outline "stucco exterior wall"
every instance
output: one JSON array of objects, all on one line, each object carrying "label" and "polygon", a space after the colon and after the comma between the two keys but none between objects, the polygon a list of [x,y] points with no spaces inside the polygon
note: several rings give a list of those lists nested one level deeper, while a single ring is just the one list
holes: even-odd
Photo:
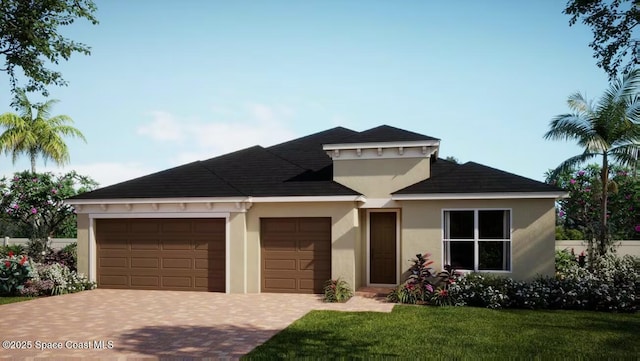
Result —
[{"label": "stucco exterior wall", "polygon": [[89,252],[89,222],[90,222],[88,214],[77,214],[77,269],[79,273],[83,273],[88,276],[90,272],[89,271],[89,260],[91,256]]},{"label": "stucco exterior wall", "polygon": [[428,252],[432,254],[431,259],[435,262],[434,267],[437,271],[442,269],[443,256],[442,245],[442,209],[470,209],[497,208],[512,209],[512,257],[511,272],[499,273],[520,280],[528,280],[540,275],[552,276],[555,271],[554,259],[555,239],[554,229],[555,221],[554,199],[520,199],[518,200],[453,200],[431,201],[402,201],[402,216],[401,271],[406,271],[411,265],[410,260],[414,258],[416,254]]},{"label": "stucco exterior wall", "polygon": [[430,158],[408,158],[406,159],[367,159],[345,160],[334,159],[333,164],[335,181],[363,194],[364,196],[372,198],[385,198],[389,197],[391,193],[428,178],[430,174]]},{"label": "stucco exterior wall", "polygon": [[[338,202],[334,203],[320,202],[316,203],[255,203],[246,214],[247,244],[247,292],[252,293],[260,292],[261,277],[260,273],[261,261],[260,254],[261,250],[260,237],[260,218],[265,217],[330,217],[332,226],[331,236],[332,248],[331,258],[332,266],[332,278],[341,277],[353,287],[356,287],[356,267],[361,261],[356,251],[360,238],[358,229],[359,225],[359,217],[355,202]],[[232,243],[237,242],[233,235],[231,241]]]},{"label": "stucco exterior wall", "polygon": [[246,213],[231,213],[229,219],[226,231],[229,238],[230,236],[228,245],[229,249],[229,265],[226,265],[226,269],[230,272],[227,276],[229,280],[229,287],[228,291],[231,293],[246,293],[245,250],[247,241],[246,222]]}]

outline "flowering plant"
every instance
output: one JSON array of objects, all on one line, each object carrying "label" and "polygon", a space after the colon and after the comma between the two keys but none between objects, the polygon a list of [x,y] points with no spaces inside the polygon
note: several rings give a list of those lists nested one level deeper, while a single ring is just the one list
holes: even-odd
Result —
[{"label": "flowering plant", "polygon": [[0,295],[12,295],[17,293],[22,289],[24,284],[31,276],[31,264],[25,255],[16,256],[13,252],[9,252],[6,258],[0,260]]}]

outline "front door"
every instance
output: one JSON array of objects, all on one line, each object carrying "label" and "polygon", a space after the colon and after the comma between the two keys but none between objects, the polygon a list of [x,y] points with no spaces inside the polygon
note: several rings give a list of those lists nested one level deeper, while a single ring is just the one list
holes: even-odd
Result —
[{"label": "front door", "polygon": [[370,272],[370,284],[397,284],[397,256],[396,252],[397,238],[397,212],[370,212],[369,232],[370,252],[369,256],[370,260],[369,264]]}]

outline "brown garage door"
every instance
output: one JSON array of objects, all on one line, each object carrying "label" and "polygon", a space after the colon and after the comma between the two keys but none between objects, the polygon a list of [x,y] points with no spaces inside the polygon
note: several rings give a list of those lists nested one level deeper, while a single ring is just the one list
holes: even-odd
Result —
[{"label": "brown garage door", "polygon": [[324,284],[331,276],[331,218],[261,218],[261,240],[262,244],[261,259],[261,275],[262,279],[261,288],[262,292],[301,293],[322,293]]},{"label": "brown garage door", "polygon": [[101,219],[96,221],[97,263],[97,275],[98,287],[107,288],[206,291],[225,292],[225,219]]}]

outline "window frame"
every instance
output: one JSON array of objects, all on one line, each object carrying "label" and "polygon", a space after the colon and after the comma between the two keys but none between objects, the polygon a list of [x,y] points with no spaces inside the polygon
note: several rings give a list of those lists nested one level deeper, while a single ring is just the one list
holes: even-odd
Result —
[{"label": "window frame", "polygon": [[[445,242],[466,241],[473,241],[474,247],[474,269],[455,269],[463,273],[477,272],[480,273],[513,273],[513,208],[499,207],[497,208],[445,208],[441,209],[441,264],[445,266],[446,254],[446,249]],[[479,211],[508,211],[509,215],[509,230],[508,239],[479,239]],[[508,270],[480,270],[479,249],[479,242],[485,242],[488,241],[497,241],[508,242],[509,245]],[[473,239],[445,239],[447,220],[447,212],[454,211],[474,211],[474,234]]]}]

